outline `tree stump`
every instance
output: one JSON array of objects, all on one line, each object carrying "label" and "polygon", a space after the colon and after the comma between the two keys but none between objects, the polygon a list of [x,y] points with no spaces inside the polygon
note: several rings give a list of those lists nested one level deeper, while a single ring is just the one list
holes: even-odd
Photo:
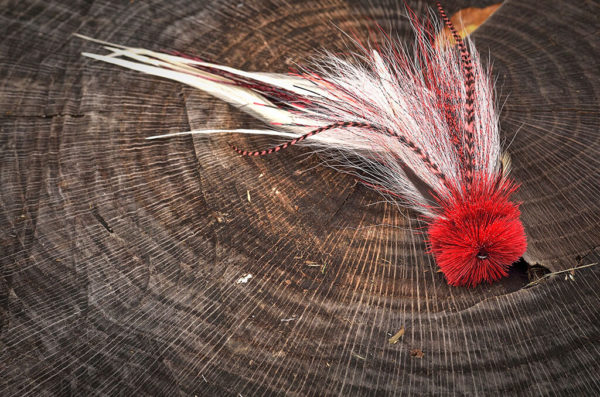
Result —
[{"label": "tree stump", "polygon": [[[148,136],[199,128],[233,128],[259,125],[240,112],[189,87],[83,58],[80,53],[98,46],[71,36],[74,32],[125,45],[181,51],[246,70],[282,72],[325,49],[344,51],[344,32],[353,32],[365,39],[377,23],[402,40],[408,40],[409,27],[398,2],[329,0],[172,2],[51,1],[3,1],[0,46],[1,247],[0,272],[0,395],[49,395],[381,395],[598,394],[600,390],[600,266],[593,266],[600,258],[600,103],[598,2],[508,1],[472,36],[484,59],[488,53],[498,84],[503,139],[509,142],[529,246],[525,259],[504,281],[471,289],[449,287],[430,256],[413,213],[381,201],[379,197],[350,178],[325,167],[303,149],[268,158],[240,158],[227,147],[228,140],[252,149],[267,146],[273,139],[240,136],[188,137],[146,142]],[[450,14],[464,7],[490,5],[491,1],[447,1]],[[535,281],[536,269],[560,273]],[[425,12],[425,3],[408,2],[417,14]]]}]

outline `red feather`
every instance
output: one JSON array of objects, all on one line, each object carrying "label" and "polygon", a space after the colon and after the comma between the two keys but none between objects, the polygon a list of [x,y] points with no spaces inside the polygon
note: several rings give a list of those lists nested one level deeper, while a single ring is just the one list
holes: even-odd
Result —
[{"label": "red feather", "polygon": [[430,246],[440,268],[445,275],[449,284],[456,286],[474,286],[484,281],[491,282],[507,276],[510,265],[522,256],[527,246],[525,232],[519,217],[520,213],[518,205],[508,200],[510,196],[518,187],[507,178],[497,182],[480,177],[475,179],[470,189],[454,189],[450,198],[438,199],[440,207],[428,230]]}]

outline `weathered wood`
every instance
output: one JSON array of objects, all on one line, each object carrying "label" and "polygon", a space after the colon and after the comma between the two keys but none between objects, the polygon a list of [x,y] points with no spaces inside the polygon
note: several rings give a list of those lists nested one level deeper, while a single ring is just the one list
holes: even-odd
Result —
[{"label": "weathered wood", "polygon": [[[180,0],[172,2],[47,1],[3,2],[0,27],[0,186],[0,271],[0,395],[61,394],[240,395],[519,394],[597,394],[600,390],[599,266],[579,270],[567,281],[563,274],[523,290],[529,280],[523,268],[516,268],[507,280],[473,289],[449,288],[428,254],[417,224],[404,209],[378,202],[378,196],[297,149],[288,155],[254,159],[235,157],[225,143],[233,139],[246,147],[263,147],[273,140],[232,136],[145,141],[146,136],[209,126],[236,128],[257,122],[191,88],[81,58],[81,51],[98,47],[70,36],[76,32],[122,44],[187,52],[245,69],[280,71],[315,54],[320,48],[344,50],[343,31],[354,30],[364,38],[376,21],[405,40],[408,28],[396,1],[197,2]],[[598,3],[508,1],[475,34],[477,47],[493,61],[503,104],[501,126],[512,155],[529,245],[526,259],[555,271],[600,261],[600,133],[600,80],[596,63],[600,55]],[[486,1],[448,2],[449,12]],[[403,326],[406,332],[395,345],[388,342]],[[410,5],[420,13],[424,4]],[[254,277],[237,283],[247,273]]]}]

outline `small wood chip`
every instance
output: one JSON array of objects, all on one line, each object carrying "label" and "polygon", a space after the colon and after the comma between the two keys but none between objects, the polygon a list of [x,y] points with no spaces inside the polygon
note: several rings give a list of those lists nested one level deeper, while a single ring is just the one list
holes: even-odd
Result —
[{"label": "small wood chip", "polygon": [[413,349],[410,351],[410,355],[413,357],[419,358],[420,359],[424,357],[424,353],[422,350],[418,349]]},{"label": "small wood chip", "polygon": [[225,216],[228,214],[213,211],[211,214],[216,221],[217,223],[221,223],[225,222]]},{"label": "small wood chip", "polygon": [[396,344],[404,334],[405,333],[405,329],[406,328],[402,327],[401,328],[395,335],[390,338],[389,339],[389,343],[392,344]]},{"label": "small wood chip", "polygon": [[248,283],[249,280],[253,277],[252,274],[245,274],[236,281],[236,284],[242,284]]},{"label": "small wood chip", "polygon": [[247,190],[247,198],[248,202],[251,202],[251,198],[249,190]]},{"label": "small wood chip", "polygon": [[325,272],[327,265],[328,264],[324,263],[321,268],[321,273],[324,274],[325,274]]}]

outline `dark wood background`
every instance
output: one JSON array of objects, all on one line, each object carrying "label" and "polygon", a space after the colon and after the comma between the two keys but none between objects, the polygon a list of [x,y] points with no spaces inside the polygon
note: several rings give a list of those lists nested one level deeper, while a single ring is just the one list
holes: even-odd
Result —
[{"label": "dark wood background", "polygon": [[[318,160],[301,149],[267,158],[247,159],[234,155],[225,143],[232,140],[248,148],[274,143],[268,138],[227,136],[145,141],[146,136],[206,127],[244,127],[258,125],[236,110],[189,87],[82,58],[81,51],[102,51],[99,46],[71,36],[76,32],[127,45],[187,52],[243,69],[282,72],[324,49],[344,49],[341,31],[355,30],[362,38],[377,23],[406,40],[408,29],[398,1],[291,0],[287,1],[76,1],[0,1],[0,250],[0,394],[4,396],[47,395],[385,395],[598,394],[600,390],[600,265],[556,275],[525,289],[541,270],[556,272],[600,260],[600,81],[597,62],[600,58],[599,3],[594,1],[508,1],[473,35],[480,52],[493,63],[502,110],[502,131],[512,154],[529,246],[525,259],[504,281],[471,289],[448,287],[429,255],[411,213],[386,203],[350,178],[319,165]],[[491,1],[447,1],[450,14],[468,5],[489,5]],[[404,326],[405,334],[396,345],[387,340]],[[246,284],[235,281],[247,273],[254,275]],[[420,14],[426,4],[408,2]]]}]

